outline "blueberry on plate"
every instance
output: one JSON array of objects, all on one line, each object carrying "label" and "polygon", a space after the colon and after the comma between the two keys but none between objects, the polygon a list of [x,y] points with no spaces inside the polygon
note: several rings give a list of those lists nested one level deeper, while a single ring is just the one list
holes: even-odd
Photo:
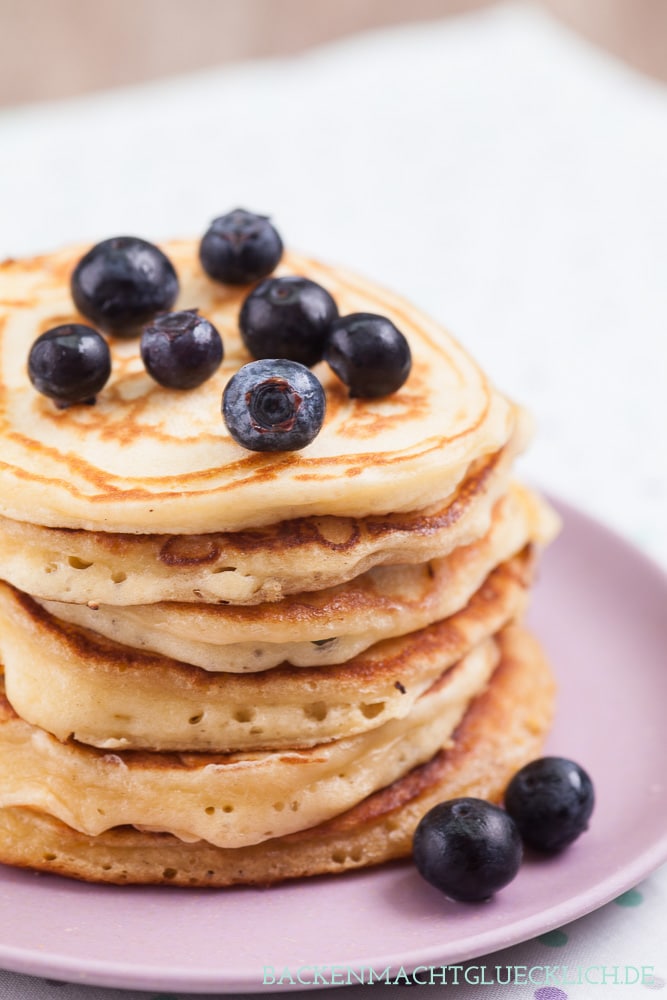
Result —
[{"label": "blueberry on plate", "polygon": [[229,284],[246,284],[262,279],[272,272],[282,256],[283,244],[279,234],[267,217],[241,209],[236,209],[214,220],[201,240],[199,254],[203,269],[212,279]]},{"label": "blueberry on plate", "polygon": [[390,320],[382,316],[366,313],[357,313],[342,317],[332,323],[323,357],[339,377],[349,388],[351,397],[372,398],[385,396],[394,392],[404,384],[411,370],[411,354],[409,345],[405,337]]},{"label": "blueberry on plate", "polygon": [[71,279],[72,296],[78,310],[102,329],[117,336],[137,336],[142,326],[158,312],[169,310],[177,297],[179,286],[177,275],[167,256],[156,246],[138,237],[122,236],[109,239],[95,245],[77,264]]},{"label": "blueberry on plate", "polygon": [[54,400],[59,407],[63,408],[76,403],[94,403],[96,395],[108,380],[111,370],[111,360],[109,348],[104,338],[95,330],[85,325],[72,323],[59,326],[45,332],[37,338],[30,349],[28,361],[28,372],[31,383],[41,393]]},{"label": "blueberry on plate", "polygon": [[263,280],[245,299],[239,317],[241,336],[251,355],[257,359],[276,357],[291,359],[309,367],[321,360],[331,324],[338,316],[338,309],[332,296],[319,284],[298,275]]},{"label": "blueberry on plate", "polygon": [[586,830],[594,805],[594,787],[589,775],[576,763],[565,758],[552,756],[538,759],[524,766],[510,781],[505,794],[505,808],[515,821],[525,844],[538,850],[551,853],[562,850],[575,840]]},{"label": "blueberry on plate", "polygon": [[147,371],[156,382],[168,388],[189,389],[199,386],[217,370],[223,358],[223,344],[219,332],[209,321],[199,315],[197,308],[159,315],[143,329],[140,344],[141,356]]},{"label": "blueberry on plate", "polygon": [[503,810],[481,799],[464,797],[440,803],[427,812],[418,825],[413,838],[413,856],[417,869],[424,879],[454,900],[465,902],[483,901],[505,886],[517,875],[522,859],[522,843],[516,824]]},{"label": "blueberry on plate", "polygon": [[225,388],[222,401],[223,418],[232,437],[245,448],[255,451],[293,451],[302,449],[312,442],[319,432],[324,419],[326,404],[325,393],[319,381],[308,368],[298,363],[283,359],[265,359],[249,363],[235,373]]}]

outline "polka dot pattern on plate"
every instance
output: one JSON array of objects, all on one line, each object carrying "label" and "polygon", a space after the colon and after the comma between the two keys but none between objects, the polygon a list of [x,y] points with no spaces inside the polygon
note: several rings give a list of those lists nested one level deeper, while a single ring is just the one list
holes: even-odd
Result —
[{"label": "polka dot pattern on plate", "polygon": [[638,889],[631,889],[618,896],[614,901],[617,905],[625,907],[635,907],[640,905],[643,901],[643,895]]},{"label": "polka dot pattern on plate", "polygon": [[568,935],[563,930],[557,929],[544,933],[538,937],[538,941],[550,947],[559,948],[567,944],[568,940]]}]

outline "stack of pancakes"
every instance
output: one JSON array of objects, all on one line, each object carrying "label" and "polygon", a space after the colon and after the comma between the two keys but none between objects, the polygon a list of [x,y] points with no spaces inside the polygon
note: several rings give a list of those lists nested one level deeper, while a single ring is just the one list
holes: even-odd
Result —
[{"label": "stack of pancakes", "polygon": [[153,383],[142,366],[137,340],[111,339],[113,374],[94,404],[59,409],[31,387],[25,366],[31,343],[46,328],[83,319],[75,313],[68,282],[81,250],[5,264],[0,269],[0,415],[3,437],[0,479],[0,643],[6,692],[0,714],[0,861],[100,881],[213,885],[264,882],[373,864],[409,854],[414,826],[431,804],[461,794],[498,799],[513,772],[538,753],[552,716],[553,683],[538,645],[520,624],[533,574],[536,549],[556,533],[556,518],[542,500],[512,480],[513,463],[529,437],[525,414],[496,391],[458,344],[413,307],[353,276],[292,254],[285,257],[276,274],[301,274],[328,288],[343,314],[362,311],[387,315],[409,340],[414,366],[405,386],[382,400],[353,399],[324,363],[315,367],[327,393],[327,418],[315,442],[299,453],[247,453],[230,438],[219,413],[224,383],[249,359],[238,334],[238,313],[245,292],[212,282],[199,267],[196,244],[184,241],[165,246],[182,283],[177,308],[198,308],[222,334],[226,357],[218,373],[194,391],[167,390]]}]

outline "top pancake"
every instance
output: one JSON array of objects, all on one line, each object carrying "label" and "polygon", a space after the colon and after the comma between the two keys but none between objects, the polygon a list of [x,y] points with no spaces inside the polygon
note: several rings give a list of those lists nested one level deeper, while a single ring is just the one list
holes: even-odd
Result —
[{"label": "top pancake", "polygon": [[335,298],[341,315],[362,311],[387,315],[409,339],[414,368],[404,386],[393,395],[377,400],[349,399],[347,390],[324,363],[314,368],[327,394],[327,416],[321,432],[310,446],[300,452],[265,454],[244,451],[228,434],[219,410],[225,382],[249,359],[238,332],[238,312],[248,289],[235,289],[211,281],[200,268],[195,241],[179,241],[163,246],[179,274],[181,292],[175,308],[197,308],[218,327],[225,345],[225,359],[219,371],[201,387],[189,391],[168,390],[153,383],[142,366],[138,340],[111,339],[112,375],[93,406],[79,405],[62,411],[32,388],[27,375],[27,356],[35,338],[50,327],[83,319],[76,312],[69,290],[69,276],[86,248],[73,248],[56,254],[0,264],[0,428],[4,442],[0,465],[0,515],[40,525],[115,532],[183,534],[241,530],[310,515],[364,516],[420,509],[452,495],[473,461],[498,451],[511,437],[516,419],[516,409],[490,386],[483,373],[451,337],[411,305],[361,279],[293,254],[286,255],[275,275],[299,274],[322,284]]}]

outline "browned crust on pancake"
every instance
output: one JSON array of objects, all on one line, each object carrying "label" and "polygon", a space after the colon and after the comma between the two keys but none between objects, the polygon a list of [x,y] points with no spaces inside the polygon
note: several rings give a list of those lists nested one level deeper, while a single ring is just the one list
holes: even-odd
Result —
[{"label": "browned crust on pancake", "polygon": [[0,586],[8,589],[23,613],[39,630],[44,642],[55,641],[78,659],[88,661],[93,669],[117,673],[122,670],[124,683],[132,684],[132,674],[167,669],[186,688],[199,690],[203,697],[222,683],[240,691],[251,684],[258,695],[264,687],[269,691],[277,684],[293,687],[302,696],[311,681],[321,685],[324,678],[340,694],[344,688],[358,694],[360,688],[377,682],[388,670],[394,672],[398,681],[407,685],[416,679],[408,669],[408,663],[419,654],[427,655],[436,651],[449,652],[460,649],[461,655],[476,642],[476,633],[471,636],[471,626],[486,622],[492,609],[498,604],[500,615],[497,628],[502,626],[503,609],[518,588],[525,591],[531,583],[536,559],[534,546],[529,545],[520,553],[493,570],[465,608],[446,619],[404,637],[382,641],[356,657],[336,666],[294,667],[287,664],[252,674],[218,674],[150,652],[122,645],[83,627],[68,623],[52,615],[28,595],[0,580]]},{"label": "browned crust on pancake", "polygon": [[488,688],[472,705],[455,734],[453,747],[440,752],[434,759],[337,818],[308,830],[244,849],[222,849],[200,842],[189,845],[168,834],[142,832],[129,828],[116,828],[96,837],[80,834],[46,815],[15,807],[0,810],[0,859],[9,864],[53,872],[84,880],[117,883],[158,883],[187,886],[224,886],[238,884],[267,884],[302,876],[337,872],[408,856],[415,826],[423,814],[436,802],[462,795],[473,795],[499,802],[507,782],[521,765],[538,755],[552,719],[554,683],[538,643],[524,630],[512,626],[500,635],[502,659]]},{"label": "browned crust on pancake", "polygon": [[177,570],[215,563],[220,558],[233,560],[249,553],[314,546],[323,551],[338,552],[350,550],[364,538],[377,540],[401,533],[429,537],[456,524],[475,500],[486,492],[494,473],[510,459],[514,447],[507,445],[495,453],[475,460],[452,497],[440,504],[415,512],[397,512],[360,518],[323,515],[296,518],[261,527],[233,532],[216,532],[201,534],[171,534],[92,531],[75,528],[38,526],[0,516],[0,532],[18,533],[27,540],[41,541],[48,547],[78,554],[78,545],[83,553],[88,553],[92,547],[121,556],[138,542],[143,546],[150,544],[155,560]]}]

